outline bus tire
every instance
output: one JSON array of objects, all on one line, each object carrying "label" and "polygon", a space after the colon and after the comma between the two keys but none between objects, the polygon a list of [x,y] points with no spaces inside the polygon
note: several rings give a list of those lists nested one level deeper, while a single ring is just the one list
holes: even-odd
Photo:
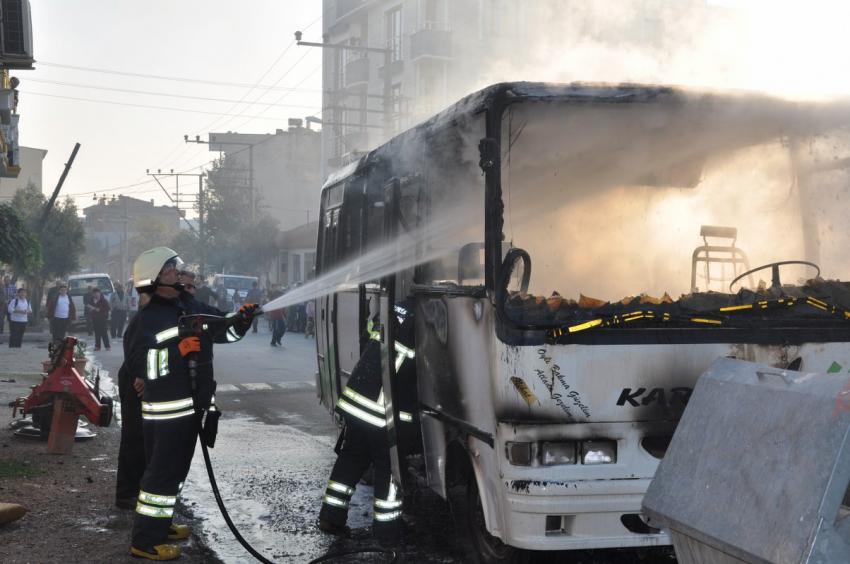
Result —
[{"label": "bus tire", "polygon": [[457,544],[464,557],[464,561],[476,564],[526,564],[530,558],[530,554],[519,549],[506,545],[487,531],[485,523],[483,509],[476,481],[470,472],[466,480],[453,486],[448,493],[450,507],[457,534]]}]

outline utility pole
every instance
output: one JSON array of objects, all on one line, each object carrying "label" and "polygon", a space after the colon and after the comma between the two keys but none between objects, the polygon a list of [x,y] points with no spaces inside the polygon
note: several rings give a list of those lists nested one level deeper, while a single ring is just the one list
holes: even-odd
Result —
[{"label": "utility pole", "polygon": [[385,137],[389,138],[393,132],[392,121],[393,100],[390,94],[392,87],[390,68],[392,62],[393,49],[351,45],[340,45],[324,42],[307,42],[301,40],[303,33],[300,31],[295,31],[295,38],[298,46],[316,47],[320,48],[363,53],[378,53],[383,54],[384,69],[383,78],[383,107],[383,126]]},{"label": "utility pole", "polygon": [[229,145],[247,147],[249,155],[249,184],[251,216],[252,222],[256,220],[256,198],[254,182],[253,148],[264,141],[254,143],[242,142],[223,142],[217,141],[213,142],[201,140],[199,135],[196,135],[194,140],[190,140],[188,135],[184,135],[184,143],[191,143],[213,145]]},{"label": "utility pole", "polygon": [[[206,247],[206,237],[204,215],[205,206],[203,190],[203,179],[206,173],[175,173],[172,168],[171,172],[163,173],[159,168],[156,173],[151,173],[149,168],[145,173],[154,178],[169,198],[177,207],[179,214],[179,177],[183,176],[188,177],[198,177],[198,192],[197,196],[198,206],[198,228],[197,232],[189,221],[183,218],[192,231],[197,233],[199,242],[199,276],[203,277],[205,269]],[[176,180],[176,202],[158,180],[158,176],[173,176]]]},{"label": "utility pole", "polygon": [[53,207],[66,178],[74,161],[78,151],[81,146],[79,142],[77,142],[74,147],[57,184],[49,200],[45,205],[39,224],[39,231],[44,229],[49,213]]}]

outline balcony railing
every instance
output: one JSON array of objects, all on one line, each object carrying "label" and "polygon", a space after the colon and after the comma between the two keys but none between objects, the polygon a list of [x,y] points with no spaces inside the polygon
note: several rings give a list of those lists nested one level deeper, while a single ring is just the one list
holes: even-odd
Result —
[{"label": "balcony railing", "polygon": [[425,57],[444,58],[450,58],[452,54],[451,41],[452,43],[452,32],[447,26],[433,22],[425,22],[421,28],[414,32],[411,36],[410,56],[413,61]]},{"label": "balcony railing", "polygon": [[345,64],[344,73],[344,86],[349,87],[364,83],[368,83],[370,74],[369,58],[365,57],[350,60],[350,61]]}]

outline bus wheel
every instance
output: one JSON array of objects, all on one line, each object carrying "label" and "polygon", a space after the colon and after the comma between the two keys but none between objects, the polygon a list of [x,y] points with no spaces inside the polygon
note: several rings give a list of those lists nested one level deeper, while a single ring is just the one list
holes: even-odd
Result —
[{"label": "bus wheel", "polygon": [[476,482],[473,476],[469,476],[465,484],[458,484],[450,490],[450,505],[456,526],[459,547],[465,557],[464,561],[472,562],[476,564],[526,564],[529,560],[530,554],[505,544],[499,539],[488,532],[486,528],[484,512]]}]

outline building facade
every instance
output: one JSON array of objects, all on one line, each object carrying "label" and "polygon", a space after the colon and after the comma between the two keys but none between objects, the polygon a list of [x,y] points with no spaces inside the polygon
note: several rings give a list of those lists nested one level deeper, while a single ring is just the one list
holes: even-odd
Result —
[{"label": "building facade", "polygon": [[320,175],[320,151],[321,135],[319,131],[305,127],[301,119],[291,119],[288,130],[279,129],[273,134],[251,134],[231,132],[209,134],[209,149],[220,153],[226,157],[224,167],[212,173],[219,176],[219,180],[238,189],[245,189],[247,202],[253,200],[257,214],[264,213],[277,220],[282,230],[290,230],[316,219],[319,205]]},{"label": "building facade", "polygon": [[131,277],[132,263],[141,252],[150,247],[168,244],[180,231],[181,214],[175,206],[156,206],[153,201],[142,200],[124,196],[112,199],[100,198],[96,204],[83,209],[86,246],[86,255],[83,266],[91,271],[108,273],[113,280],[125,281]]},{"label": "building facade", "polygon": [[21,146],[18,150],[20,171],[17,176],[12,178],[6,177],[0,177],[0,203],[11,201],[16,191],[27,186],[30,183],[37,187],[39,191],[43,191],[42,168],[43,162],[48,150]]},{"label": "building facade", "polygon": [[[683,20],[694,22],[706,8],[706,0],[651,0],[615,2],[604,0],[323,0],[323,173],[324,177],[395,135],[423,121],[463,97],[498,81],[621,81],[629,78],[613,67],[629,51],[639,51],[652,60],[662,61],[683,32],[675,30]],[[594,59],[588,45],[599,52],[616,53],[610,60]],[[305,42],[319,39],[304,37]]]},{"label": "building facade", "polygon": [[[529,23],[538,3],[511,0],[324,0],[324,42],[333,46],[325,49],[323,71],[323,170],[326,175],[401,131],[421,122],[463,96],[485,85],[486,75],[481,69],[502,57],[516,56],[515,51],[530,31]],[[361,51],[360,47],[379,48],[385,52]]]}]

